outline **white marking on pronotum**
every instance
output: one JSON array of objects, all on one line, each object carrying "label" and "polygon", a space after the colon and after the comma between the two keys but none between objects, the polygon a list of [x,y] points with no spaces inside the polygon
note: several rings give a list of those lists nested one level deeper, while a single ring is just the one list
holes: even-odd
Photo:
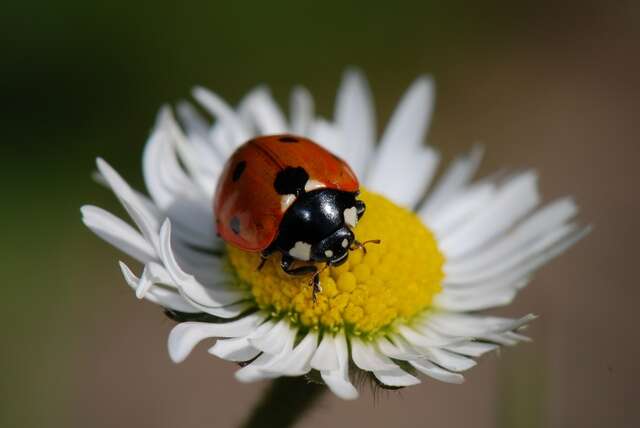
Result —
[{"label": "white marking on pronotum", "polygon": [[306,261],[310,260],[311,256],[311,245],[307,243],[301,241],[297,241],[294,246],[294,247],[289,250],[289,254],[293,257],[297,259]]},{"label": "white marking on pronotum", "polygon": [[357,224],[358,219],[356,207],[350,207],[352,208],[345,209],[343,214],[344,216],[345,223],[352,228],[354,228]]},{"label": "white marking on pronotum", "polygon": [[348,240],[346,238],[344,239],[343,240],[341,244],[343,248],[347,248],[349,244]]},{"label": "white marking on pronotum", "polygon": [[286,194],[288,195],[283,195],[281,199],[281,211],[284,212],[295,202],[296,196],[293,194]]},{"label": "white marking on pronotum", "polygon": [[317,189],[327,187],[322,183],[316,180],[310,179],[306,182],[304,189],[306,193]]},{"label": "white marking on pronotum", "polygon": [[333,255],[333,251],[331,250],[326,250],[324,253],[326,257],[332,257]]}]

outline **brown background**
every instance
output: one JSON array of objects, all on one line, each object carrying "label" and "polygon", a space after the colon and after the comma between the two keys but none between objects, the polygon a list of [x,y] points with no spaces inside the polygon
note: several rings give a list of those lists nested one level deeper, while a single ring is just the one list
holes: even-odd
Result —
[{"label": "brown background", "polygon": [[536,341],[482,359],[461,387],[431,382],[396,393],[366,394],[354,403],[327,395],[299,426],[436,427],[627,427],[640,426],[637,314],[639,234],[639,141],[640,12],[636,2],[545,2],[497,3],[453,2],[446,7],[428,2],[396,5],[291,2],[276,6],[259,3],[190,5],[179,6],[159,3],[88,5],[70,0],[51,4],[9,5],[1,27],[7,36],[2,43],[2,181],[2,338],[0,350],[0,427],[232,427],[241,422],[266,384],[239,385],[233,378],[234,365],[208,356],[203,345],[181,366],[170,363],[166,350],[166,336],[172,325],[154,305],[137,301],[122,280],[115,261],[122,256],[81,227],[78,207],[92,202],[122,214],[112,196],[89,180],[93,157],[102,155],[136,186],[141,186],[140,154],[159,104],[186,96],[191,85],[203,83],[234,102],[256,82],[270,83],[279,101],[286,102],[290,85],[304,82],[315,94],[321,113],[329,115],[342,68],[355,63],[369,75],[378,106],[379,123],[383,125],[399,96],[418,73],[433,72],[438,84],[438,103],[429,141],[443,151],[446,161],[478,140],[488,148],[483,174],[502,168],[534,167],[541,175],[540,185],[546,198],[574,194],[582,210],[581,221],[596,226],[591,235],[542,271],[513,305],[495,312],[513,317],[531,312],[541,315],[527,331]]}]

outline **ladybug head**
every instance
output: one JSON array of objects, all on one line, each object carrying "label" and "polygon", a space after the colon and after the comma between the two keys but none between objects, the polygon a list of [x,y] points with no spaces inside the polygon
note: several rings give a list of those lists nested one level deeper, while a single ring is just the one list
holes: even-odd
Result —
[{"label": "ladybug head", "polygon": [[348,257],[348,252],[354,241],[355,237],[353,233],[349,228],[345,226],[337,230],[329,236],[314,244],[311,249],[311,258],[316,261],[323,261],[334,266],[338,266],[344,263]]},{"label": "ladybug head", "polygon": [[280,224],[278,235],[271,247],[270,251],[278,250],[287,255],[301,261],[325,262],[331,265],[339,265],[347,260],[349,249],[354,247],[355,237],[353,232],[359,219],[363,215],[365,208],[363,201],[357,200],[357,193],[347,192],[327,188],[302,193],[286,211]]}]

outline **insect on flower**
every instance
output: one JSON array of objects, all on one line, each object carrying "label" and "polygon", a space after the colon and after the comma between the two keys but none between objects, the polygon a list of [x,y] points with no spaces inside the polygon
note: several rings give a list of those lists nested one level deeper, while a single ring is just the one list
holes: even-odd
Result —
[{"label": "insect on flower", "polygon": [[[528,339],[520,331],[536,316],[528,315],[512,318],[487,315],[477,312],[509,304],[540,268],[590,231],[575,221],[579,208],[570,196],[543,204],[534,170],[474,179],[484,152],[479,146],[460,156],[434,181],[440,157],[435,147],[424,144],[434,103],[434,84],[427,76],[418,77],[400,100],[382,134],[377,136],[373,98],[363,74],[352,70],[346,73],[337,95],[334,119],[317,117],[311,93],[300,87],[293,90],[290,116],[285,115],[265,87],[255,88],[235,107],[207,89],[195,88],[194,98],[211,116],[203,117],[191,103],[180,103],[176,110],[164,107],[145,147],[142,165],[148,196],[134,189],[102,158],[96,162],[102,180],[116,195],[133,221],[131,225],[103,209],[90,205],[82,207],[83,221],[91,230],[139,263],[139,275],[121,261],[122,274],[138,298],[154,302],[178,323],[167,338],[170,357],[176,362],[183,362],[201,340],[216,339],[208,353],[241,365],[234,376],[243,383],[286,376],[302,376],[321,381],[340,398],[355,399],[360,394],[352,382],[363,373],[384,387],[397,388],[419,384],[426,377],[457,384],[481,355]],[[380,242],[364,251],[352,251],[369,242]]]},{"label": "insect on flower", "polygon": [[294,260],[309,262],[326,262],[324,269],[330,266],[340,266],[347,260],[349,249],[364,248],[364,243],[380,241],[372,240],[362,243],[356,240],[353,230],[365,211],[365,203],[357,198],[359,191],[359,182],[351,168],[341,159],[307,138],[284,134],[254,138],[238,148],[227,162],[220,179],[214,199],[214,210],[218,234],[228,243],[242,250],[261,253],[261,262],[257,269],[262,268],[268,257],[275,252],[282,252],[281,269],[292,276],[312,274],[313,300],[320,290],[319,277],[320,270],[313,264],[293,267]]}]

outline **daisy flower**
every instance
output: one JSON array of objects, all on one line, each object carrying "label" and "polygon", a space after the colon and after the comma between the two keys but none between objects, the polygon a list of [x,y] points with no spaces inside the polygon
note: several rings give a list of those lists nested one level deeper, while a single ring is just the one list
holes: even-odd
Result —
[{"label": "daisy flower", "polygon": [[[217,338],[208,353],[241,364],[234,376],[243,383],[282,376],[307,376],[325,383],[339,398],[353,399],[359,396],[352,379],[364,372],[382,386],[396,388],[419,384],[425,377],[461,384],[464,372],[474,366],[478,357],[503,345],[512,345],[528,339],[519,332],[534,316],[528,315],[515,319],[484,315],[476,312],[509,304],[541,266],[580,239],[588,230],[572,222],[578,210],[572,198],[562,198],[541,207],[536,174],[533,170],[472,180],[484,153],[480,146],[454,160],[432,185],[439,161],[439,152],[424,143],[433,107],[434,89],[430,77],[419,77],[404,94],[381,136],[377,138],[373,101],[365,78],[352,69],[345,74],[337,96],[333,120],[317,117],[310,92],[300,87],[293,89],[288,117],[279,109],[265,86],[254,89],[235,108],[205,88],[196,88],[192,95],[212,119],[205,118],[190,102],[180,102],[175,110],[164,106],[143,152],[143,170],[148,196],[131,188],[119,174],[101,158],[97,160],[100,180],[110,187],[131,218],[131,224],[96,206],[82,207],[83,223],[99,236],[141,264],[138,273],[120,261],[123,277],[138,297],[159,305],[177,322],[167,341],[172,361],[182,362],[201,340]],[[278,257],[271,257],[262,270],[256,270],[261,256],[226,245],[216,234],[212,202],[218,179],[228,157],[243,143],[256,136],[288,133],[306,136],[347,161],[359,178],[367,213],[354,229],[359,240],[380,239],[382,243],[351,252],[345,264],[324,270],[320,276],[321,290],[315,303],[306,277],[292,278],[281,271]]]}]

